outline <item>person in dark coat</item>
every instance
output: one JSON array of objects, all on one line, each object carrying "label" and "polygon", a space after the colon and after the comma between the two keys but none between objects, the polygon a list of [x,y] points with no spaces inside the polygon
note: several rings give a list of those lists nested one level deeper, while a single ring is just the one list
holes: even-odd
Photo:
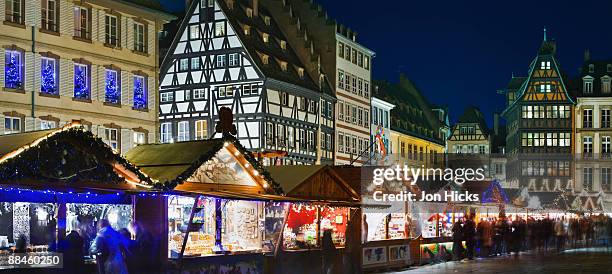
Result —
[{"label": "person in dark coat", "polygon": [[158,263],[157,253],[159,249],[153,236],[143,225],[138,222],[134,221],[128,225],[129,231],[133,234],[135,239],[134,242],[133,254],[138,265],[137,270],[144,272],[150,272],[158,268],[157,261]]},{"label": "person in dark coat", "polygon": [[334,263],[336,256],[336,248],[333,242],[332,237],[332,231],[328,229],[324,231],[322,239],[322,260],[323,272],[321,273],[328,274],[335,273],[333,269],[334,269]]},{"label": "person in dark coat", "polygon": [[83,260],[84,256],[83,249],[84,244],[84,240],[77,231],[73,230],[60,242],[60,250],[63,254],[63,265],[65,273],[75,274],[83,272],[84,261]]},{"label": "person in dark coat", "polygon": [[126,264],[124,255],[127,249],[121,235],[111,227],[109,221],[105,219],[101,219],[98,223],[99,230],[93,244],[90,246],[90,253],[96,255],[96,258],[98,265],[99,272],[106,274],[128,274],[127,266]]},{"label": "person in dark coat", "polygon": [[463,228],[463,232],[466,243],[467,252],[467,256],[469,260],[472,260],[474,256],[475,241],[476,233],[476,226],[472,215],[470,215],[466,220]]},{"label": "person in dark coat", "polygon": [[453,242],[453,250],[454,260],[461,260],[462,258],[462,250],[463,252],[462,242],[464,238],[463,231],[463,224],[461,220],[457,220],[454,224],[451,230],[452,234]]}]

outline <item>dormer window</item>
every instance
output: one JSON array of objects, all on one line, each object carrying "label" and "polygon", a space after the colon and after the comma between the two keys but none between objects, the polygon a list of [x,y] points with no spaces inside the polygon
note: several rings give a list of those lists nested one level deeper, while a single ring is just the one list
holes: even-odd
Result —
[{"label": "dormer window", "polygon": [[302,78],[304,78],[304,68],[299,67],[298,69],[297,67],[297,72],[299,77]]},{"label": "dormer window", "polygon": [[269,41],[269,35],[266,33],[262,33],[262,39],[264,43],[268,43]]},{"label": "dormer window", "polygon": [[607,76],[602,77],[601,79],[602,89],[601,87],[602,93],[610,93],[611,91],[611,83],[612,77],[605,75]]},{"label": "dormer window", "polygon": [[547,69],[545,70],[551,69],[551,62],[549,61],[542,61],[541,64],[541,69]]},{"label": "dormer window", "polygon": [[588,68],[589,72],[590,73],[594,73],[595,67],[594,69],[594,64],[589,64],[589,70]]},{"label": "dormer window", "polygon": [[279,61],[279,64],[282,71],[286,72],[287,70],[287,62],[283,61]]},{"label": "dormer window", "polygon": [[262,63],[266,65],[269,64],[269,56],[265,54],[260,54],[260,57],[262,61]]},{"label": "dormer window", "polygon": [[251,31],[251,27],[247,25],[243,25],[244,34],[246,35],[250,35]]},{"label": "dormer window", "polygon": [[287,48],[286,41],[282,40],[281,39],[280,44],[281,49],[286,50]]},{"label": "dormer window", "polygon": [[550,93],[551,91],[551,84],[541,84],[540,87],[540,92],[543,93]]},{"label": "dormer window", "polygon": [[268,16],[264,16],[264,23],[268,26],[272,25],[271,24],[271,18]]},{"label": "dormer window", "polygon": [[253,16],[253,9],[251,8],[246,8],[246,13],[247,17],[252,18]]},{"label": "dormer window", "polygon": [[593,78],[591,77],[584,77],[583,80],[583,92],[586,93],[592,93],[593,91]]}]

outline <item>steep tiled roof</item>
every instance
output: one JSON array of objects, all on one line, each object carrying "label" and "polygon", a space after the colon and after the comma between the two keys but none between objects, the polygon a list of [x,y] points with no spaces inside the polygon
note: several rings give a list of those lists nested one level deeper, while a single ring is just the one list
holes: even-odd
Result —
[{"label": "steep tiled roof", "polygon": [[[298,68],[306,69],[296,54],[284,35],[280,30],[275,20],[266,9],[262,2],[259,3],[258,15],[248,16],[247,11],[250,5],[248,0],[236,0],[232,7],[227,6],[226,1],[218,1],[233,27],[251,56],[267,78],[271,78],[317,91],[320,90],[318,86],[318,79],[313,79],[304,71],[302,78],[298,73]],[[333,94],[333,90],[326,82],[322,90],[324,93]],[[262,61],[263,55],[269,56],[267,65]],[[287,63],[287,68],[284,72],[281,66],[282,61]],[[250,28],[250,34],[245,34],[244,28]],[[268,42],[264,41],[263,35],[268,35]],[[281,45],[283,40],[286,44],[284,50]],[[265,21],[265,17],[269,17],[268,22]]]},{"label": "steep tiled roof", "polygon": [[[612,93],[602,93],[602,77],[608,76],[612,78],[612,59],[607,60],[591,60],[585,61],[580,69],[580,74],[579,76],[568,81],[568,88],[574,96],[581,97],[612,97]],[[593,93],[585,93],[583,86],[583,78],[589,76],[593,78]],[[593,72],[591,72],[590,68],[592,65]]]},{"label": "steep tiled roof", "polygon": [[421,93],[417,87],[405,76],[400,75],[400,81],[397,85],[386,81],[375,81],[375,90],[373,95],[391,103],[397,106],[391,110],[391,128],[397,131],[418,137],[438,142],[443,142],[438,135],[440,123],[432,111],[432,106]]}]

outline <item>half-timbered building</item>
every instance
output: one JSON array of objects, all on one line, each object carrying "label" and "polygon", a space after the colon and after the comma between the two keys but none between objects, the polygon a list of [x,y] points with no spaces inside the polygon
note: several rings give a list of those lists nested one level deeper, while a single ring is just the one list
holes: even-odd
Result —
[{"label": "half-timbered building", "polygon": [[[508,105],[502,114],[507,122],[506,150],[509,155],[507,170],[508,180],[517,182],[520,187],[527,188],[530,193],[537,192],[550,192],[561,191],[571,186],[570,162],[571,158],[573,99],[569,96],[560,66],[555,56],[556,48],[556,42],[547,39],[545,30],[544,40],[536,56],[530,64],[527,78],[513,78],[507,90],[507,99]],[[552,203],[553,195],[542,194],[540,199],[552,198],[541,203]]]},{"label": "half-timbered building", "polygon": [[237,129],[237,138],[247,149],[261,151],[287,150],[288,156],[269,164],[284,164],[325,162],[333,159],[334,102],[335,98],[328,80],[322,72],[308,70],[278,26],[276,21],[259,1],[227,0],[204,0],[192,2],[162,65],[160,89],[160,129],[162,142],[176,142],[215,137],[214,127],[221,107],[231,107]]}]

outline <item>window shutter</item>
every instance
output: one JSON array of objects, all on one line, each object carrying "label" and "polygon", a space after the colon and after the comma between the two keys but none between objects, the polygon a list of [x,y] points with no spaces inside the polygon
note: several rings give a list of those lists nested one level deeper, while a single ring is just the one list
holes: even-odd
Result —
[{"label": "window shutter", "polygon": [[132,129],[121,129],[121,152],[122,156],[124,154],[133,147]]},{"label": "window shutter", "polygon": [[[5,127],[4,114],[3,116],[0,112],[0,135],[3,135],[4,133]],[[2,2],[4,2],[3,0]]]},{"label": "window shutter", "polygon": [[35,74],[34,81],[34,88],[35,92],[40,92],[41,86],[41,56],[37,54],[35,54],[33,60],[34,58],[34,76]]},{"label": "window shutter", "polygon": [[75,35],[74,34],[74,6],[72,2],[65,1],[61,1],[63,2],[59,3],[60,9],[60,15],[59,20],[60,26],[59,24],[61,34],[65,34],[71,36]]},{"label": "window shutter", "polygon": [[26,52],[25,54],[24,73],[23,81],[25,81],[25,90],[27,91],[31,91],[33,87],[32,86],[32,80],[33,78],[32,71],[34,67],[34,54],[30,52]]},{"label": "window shutter", "polygon": [[154,22],[151,24],[147,24],[145,27],[146,35],[145,36],[146,42],[145,40],[146,46],[146,52],[150,54],[154,54],[157,52],[155,51],[156,47],[155,43],[156,41],[155,24]]},{"label": "window shutter", "polygon": [[147,101],[148,109],[152,111],[157,111],[157,102],[156,98],[157,88],[154,83],[154,76],[149,76],[145,79],[147,79],[146,91],[147,95]]},{"label": "window shutter", "polygon": [[[97,136],[102,139],[103,143],[104,142],[108,141],[105,138],[105,127],[100,125],[101,126],[97,126]],[[96,134],[95,131],[94,134]],[[92,130],[93,132],[93,129]]]},{"label": "window shutter", "polygon": [[[34,130],[40,130],[41,128],[41,119],[39,118],[35,118],[34,121]],[[57,126],[60,127],[60,125],[58,122]]]},{"label": "window shutter", "polygon": [[59,77],[60,96],[73,97],[74,93],[73,89],[74,83],[73,77],[74,73],[74,64],[71,60],[61,59],[58,61],[60,62]]},{"label": "window shutter", "polygon": [[126,106],[131,107],[129,100],[130,96],[132,93],[131,87],[132,85],[129,77],[130,73],[126,71],[121,71],[121,104]]},{"label": "window shutter", "polygon": [[91,9],[89,21],[91,22],[91,40],[94,41],[99,41],[98,36],[99,30],[98,32],[99,27],[99,23],[98,10],[96,9]]},{"label": "window shutter", "polygon": [[40,25],[41,17],[41,0],[29,0],[25,5],[25,16],[24,20],[26,25],[31,26],[33,26]]},{"label": "window shutter", "polygon": [[105,12],[98,10],[96,11],[98,22],[99,22],[98,27],[98,41],[102,42],[103,44],[105,41]]},{"label": "window shutter", "polygon": [[[121,44],[126,48],[131,49],[131,45],[129,44],[128,43],[128,32],[131,32],[128,27],[128,19],[126,16],[122,16],[120,17],[121,21]],[[130,25],[129,25],[130,27],[132,26]]]},{"label": "window shutter", "polygon": [[148,137],[147,142],[150,143],[157,143],[158,140],[155,137],[155,132],[157,132],[157,130],[156,128],[153,132],[149,132],[148,135]]},{"label": "window shutter", "polygon": [[130,50],[134,50],[134,20],[131,18],[126,18],[126,28],[125,26],[126,32],[126,48]]},{"label": "window shutter", "polygon": [[105,68],[102,66],[95,66],[96,68],[96,73],[91,76],[93,77],[97,77],[95,82],[93,78],[92,79],[92,83],[97,83],[97,85],[91,89],[94,95],[92,97],[99,101],[104,102],[105,100]]},{"label": "window shutter", "polygon": [[35,125],[35,121],[33,120],[36,118],[30,117],[26,117],[25,120],[25,132],[27,132],[35,130],[34,125]]}]

